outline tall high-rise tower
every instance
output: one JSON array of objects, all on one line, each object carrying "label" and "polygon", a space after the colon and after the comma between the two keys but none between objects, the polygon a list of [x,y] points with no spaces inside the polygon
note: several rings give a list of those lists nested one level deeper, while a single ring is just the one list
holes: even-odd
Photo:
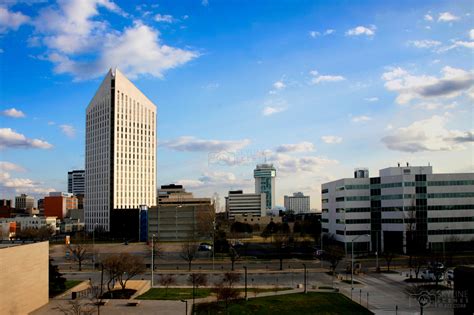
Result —
[{"label": "tall high-rise tower", "polygon": [[110,70],[107,74],[86,110],[86,147],[85,168],[86,172],[85,189],[85,221],[87,230],[91,231],[99,226],[107,231],[132,230],[138,229],[138,221],[123,218],[138,218],[138,210],[141,205],[152,206],[156,204],[156,106],[132,83],[118,70]]},{"label": "tall high-rise tower", "polygon": [[273,209],[275,206],[275,184],[276,170],[273,166],[273,164],[258,164],[254,171],[255,185],[255,193],[259,194],[260,193],[266,193],[266,209]]}]

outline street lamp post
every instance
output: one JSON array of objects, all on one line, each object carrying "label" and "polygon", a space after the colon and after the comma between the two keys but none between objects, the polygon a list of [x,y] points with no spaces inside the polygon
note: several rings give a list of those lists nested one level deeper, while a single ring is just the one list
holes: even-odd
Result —
[{"label": "street lamp post", "polygon": [[243,266],[245,273],[245,300],[248,300],[247,293],[247,266]]},{"label": "street lamp post", "polygon": [[151,266],[151,286],[153,289],[154,285],[154,242],[155,234],[152,234],[152,249]]},{"label": "street lamp post", "polygon": [[353,288],[353,277],[354,259],[354,241],[358,239],[358,238],[362,236],[366,236],[370,237],[370,235],[366,234],[362,234],[364,235],[360,235],[351,240],[351,252],[352,250],[351,257],[351,291]]},{"label": "street lamp post", "polygon": [[187,315],[188,313],[188,304],[187,300],[181,300],[181,302],[185,303],[185,314]]},{"label": "street lamp post", "polygon": [[93,255],[92,259],[93,263],[93,269],[95,272],[95,230],[97,226],[97,223],[94,223],[93,234],[93,249],[92,247]]},{"label": "street lamp post", "polygon": [[307,293],[307,273],[306,264],[302,264],[304,268],[304,293]]}]

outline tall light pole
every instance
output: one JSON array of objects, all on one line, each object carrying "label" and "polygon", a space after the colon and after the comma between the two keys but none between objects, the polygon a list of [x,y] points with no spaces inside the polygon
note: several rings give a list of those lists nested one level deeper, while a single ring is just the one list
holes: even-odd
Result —
[{"label": "tall light pole", "polygon": [[187,300],[182,300],[180,301],[185,303],[185,314],[187,315],[188,311],[188,304]]},{"label": "tall light pole", "polygon": [[302,263],[304,264],[302,264],[304,268],[304,293],[307,293],[307,273],[306,264]]},{"label": "tall light pole", "polygon": [[364,234],[360,235],[351,240],[351,251],[352,249],[351,258],[351,293],[353,289],[353,277],[354,259],[354,241],[358,239],[360,237],[365,236],[369,237],[371,236],[367,234]]},{"label": "tall light pole", "polygon": [[95,272],[95,230],[97,226],[97,223],[94,223],[93,234],[93,250],[92,248],[93,254],[93,269]]},{"label": "tall light pole", "polygon": [[153,289],[154,285],[154,242],[155,234],[152,234],[152,249],[151,266],[151,286]]},{"label": "tall light pole", "polygon": [[248,300],[247,293],[247,266],[243,266],[245,273],[245,300]]}]

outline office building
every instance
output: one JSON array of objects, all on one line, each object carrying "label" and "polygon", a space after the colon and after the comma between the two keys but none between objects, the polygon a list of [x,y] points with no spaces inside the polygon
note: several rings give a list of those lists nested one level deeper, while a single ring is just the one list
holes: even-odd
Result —
[{"label": "office building", "polygon": [[13,206],[12,204],[12,200],[6,199],[0,199],[0,218],[7,218],[11,216]]},{"label": "office building", "polygon": [[15,208],[19,210],[24,210],[27,212],[31,212],[34,207],[35,200],[34,197],[26,195],[27,194],[21,194],[20,196],[16,196],[15,199]]},{"label": "office building", "polygon": [[182,185],[172,185],[163,185],[158,191],[159,201],[157,206],[151,207],[148,211],[148,240],[154,235],[157,240],[164,241],[181,241],[201,239],[208,239],[211,237],[214,214],[215,210],[210,198],[195,198],[192,193],[186,192]]},{"label": "office building", "polygon": [[322,185],[322,232],[333,236],[344,245],[349,251],[353,240],[355,251],[374,251],[413,252],[429,249],[440,250],[451,242],[465,242],[474,238],[474,173],[453,173],[439,174],[433,173],[431,166],[411,166],[407,165],[382,169],[377,177],[369,177],[367,172],[356,172],[356,177],[340,179]]},{"label": "office building", "polygon": [[29,228],[35,229],[39,229],[43,227],[49,227],[55,233],[57,230],[57,221],[56,217],[49,217],[27,216],[18,216],[11,218],[0,218],[0,223],[5,223],[16,222],[16,230],[23,230]]},{"label": "office building", "polygon": [[10,244],[0,245],[0,259],[1,273],[0,290],[1,294],[0,301],[0,309],[2,314],[29,314],[48,303],[49,299],[48,293],[49,289],[48,266],[49,260],[49,241],[26,244]]},{"label": "office building", "polygon": [[78,195],[84,195],[85,193],[85,170],[73,170],[68,172],[68,193],[71,193],[77,196]]},{"label": "office building", "polygon": [[284,204],[285,208],[287,211],[291,211],[295,214],[297,214],[306,213],[310,211],[310,197],[308,196],[304,196],[304,194],[300,192],[295,192],[297,193],[293,193],[293,196],[284,196]]},{"label": "office building", "polygon": [[58,219],[62,219],[66,217],[69,210],[78,208],[78,199],[74,195],[70,193],[56,192],[52,192],[44,198],[43,206],[44,208],[44,215],[48,217],[57,217]]},{"label": "office building", "polygon": [[266,197],[265,207],[269,210],[275,208],[275,184],[276,170],[272,164],[258,164],[254,171],[255,185],[255,194],[265,193]]},{"label": "office building", "polygon": [[85,218],[86,228],[89,232],[99,226],[117,236],[134,237],[138,236],[139,222],[139,207],[144,206],[152,206],[156,204],[156,106],[118,70],[110,70],[86,109],[85,192]]},{"label": "office building", "polygon": [[267,199],[265,193],[245,193],[241,190],[234,191],[229,191],[228,195],[225,199],[226,203],[226,211],[228,219],[233,220],[236,215],[242,215],[262,217],[265,216]]}]

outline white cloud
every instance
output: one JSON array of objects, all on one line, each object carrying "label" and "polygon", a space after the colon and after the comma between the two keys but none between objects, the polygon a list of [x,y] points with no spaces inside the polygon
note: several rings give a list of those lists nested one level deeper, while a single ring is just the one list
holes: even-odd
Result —
[{"label": "white cloud", "polygon": [[424,20],[427,21],[433,21],[433,17],[429,14],[427,14],[424,16]]},{"label": "white cloud", "polygon": [[347,36],[356,36],[365,35],[370,37],[375,35],[376,27],[375,25],[372,25],[368,27],[362,26],[358,26],[352,29],[349,29],[346,33]]},{"label": "white cloud", "polygon": [[25,116],[25,114],[20,110],[18,110],[14,108],[9,108],[11,109],[7,109],[0,112],[1,115],[10,117],[15,118],[24,118]]},{"label": "white cloud", "polygon": [[95,78],[103,75],[108,69],[118,67],[127,75],[132,78],[142,75],[149,75],[161,78],[166,70],[172,69],[182,65],[199,56],[198,52],[176,48],[163,44],[160,39],[159,31],[138,21],[133,25],[122,30],[112,29],[111,24],[98,18],[100,7],[121,15],[127,16],[119,7],[109,0],[94,0],[86,1],[72,0],[59,2],[58,6],[49,6],[41,10],[34,22],[39,44],[45,45],[46,51],[42,58],[53,63],[55,72],[70,74],[79,80]]},{"label": "white cloud", "polygon": [[380,99],[377,97],[371,97],[363,99],[368,102],[376,102]]},{"label": "white cloud", "polygon": [[208,6],[209,5],[209,1],[207,0],[202,0],[201,3],[203,6]]},{"label": "white cloud", "polygon": [[382,79],[386,81],[385,86],[387,90],[396,92],[399,94],[396,99],[397,104],[406,104],[415,99],[421,99],[437,97],[454,97],[459,95],[474,85],[474,77],[473,72],[469,72],[464,70],[447,66],[442,69],[443,76],[439,78],[427,75],[415,76],[410,74],[405,70],[401,68],[392,68],[387,72],[382,75]]},{"label": "white cloud", "polygon": [[59,126],[59,127],[64,134],[68,137],[70,138],[74,138],[76,134],[76,131],[74,127],[70,125],[64,124],[62,125]]},{"label": "white cloud", "polygon": [[474,41],[467,41],[453,40],[451,45],[444,47],[440,48],[438,51],[439,52],[444,52],[448,51],[452,49],[459,48],[463,48],[474,49]]},{"label": "white cloud", "polygon": [[473,141],[472,132],[464,132],[456,130],[450,130],[445,127],[448,121],[448,116],[443,116],[435,115],[430,118],[414,122],[406,127],[399,128],[390,135],[382,138],[382,142],[390,149],[393,150],[413,153],[423,151],[447,151],[460,150],[465,148],[464,144]]},{"label": "white cloud", "polygon": [[417,48],[430,48],[435,47],[441,45],[441,43],[440,41],[432,40],[412,40],[407,42],[408,44]]},{"label": "white cloud", "polygon": [[168,23],[173,23],[175,20],[172,15],[166,15],[156,14],[154,18],[156,20],[154,21]]},{"label": "white cloud", "polygon": [[319,32],[315,31],[310,31],[309,33],[310,37],[315,38],[321,35]]},{"label": "white cloud", "polygon": [[20,12],[16,12],[10,11],[7,7],[1,6],[0,7],[0,34],[5,33],[9,30],[18,30],[19,27],[29,21],[29,17],[25,15]]},{"label": "white cloud", "polygon": [[346,80],[345,77],[344,77],[340,75],[321,75],[315,70],[309,72],[311,73],[309,74],[313,75],[313,79],[312,77],[311,82],[313,84],[318,84],[324,82],[337,82]]},{"label": "white cloud", "polygon": [[182,179],[177,181],[177,184],[182,185],[186,188],[195,189],[201,189],[212,188],[215,190],[220,189],[224,187],[228,189],[232,187],[238,187],[240,190],[244,187],[249,187],[251,184],[250,180],[238,179],[233,173],[229,172],[223,172],[216,171],[212,172],[205,172],[197,179]]},{"label": "white cloud", "polygon": [[216,82],[211,82],[202,87],[207,90],[215,90],[219,88],[220,84]]},{"label": "white cloud", "polygon": [[264,116],[268,116],[285,111],[287,109],[284,107],[279,107],[267,106],[263,109],[262,113]]},{"label": "white cloud", "polygon": [[338,161],[318,156],[310,156],[296,157],[288,154],[282,153],[271,153],[267,158],[269,162],[273,163],[278,171],[278,172],[287,173],[293,174],[301,172],[316,172],[321,171],[322,168],[330,165],[334,165],[338,164]]},{"label": "white cloud", "polygon": [[278,80],[280,81],[275,81],[277,82],[273,83],[273,87],[278,90],[283,89],[287,86],[285,84],[282,80]]},{"label": "white cloud", "polygon": [[25,172],[26,170],[21,166],[10,162],[4,161],[0,161],[0,171],[5,172],[9,172],[13,171],[18,172]]},{"label": "white cloud", "polygon": [[321,137],[322,141],[328,144],[337,144],[342,142],[343,138],[338,136],[335,136],[330,135],[326,136],[323,136]]},{"label": "white cloud", "polygon": [[474,40],[474,29],[471,29],[469,32],[469,38],[472,40]]},{"label": "white cloud", "polygon": [[324,35],[329,35],[334,33],[336,31],[333,29],[327,29],[324,33]]},{"label": "white cloud", "polygon": [[23,148],[27,149],[30,148],[49,149],[53,147],[52,145],[45,141],[38,139],[31,139],[26,137],[22,134],[16,132],[10,128],[0,128],[0,149],[7,148]]},{"label": "white cloud", "polygon": [[239,150],[245,147],[250,144],[250,140],[247,139],[231,141],[221,140],[210,140],[198,139],[194,137],[190,136],[185,136],[175,139],[166,141],[159,144],[167,148],[178,151],[197,152],[212,152],[231,151],[231,152]]},{"label": "white cloud", "polygon": [[442,12],[444,13],[440,13],[438,18],[438,22],[450,22],[454,21],[459,20],[459,17],[456,16],[449,12]]},{"label": "white cloud", "polygon": [[357,123],[361,123],[366,122],[372,120],[372,118],[368,116],[364,115],[359,115],[361,116],[355,116],[351,118],[352,122]]},{"label": "white cloud", "polygon": [[313,143],[305,141],[302,142],[293,144],[283,144],[276,147],[276,152],[280,153],[301,152],[311,152],[315,150],[315,147]]}]

